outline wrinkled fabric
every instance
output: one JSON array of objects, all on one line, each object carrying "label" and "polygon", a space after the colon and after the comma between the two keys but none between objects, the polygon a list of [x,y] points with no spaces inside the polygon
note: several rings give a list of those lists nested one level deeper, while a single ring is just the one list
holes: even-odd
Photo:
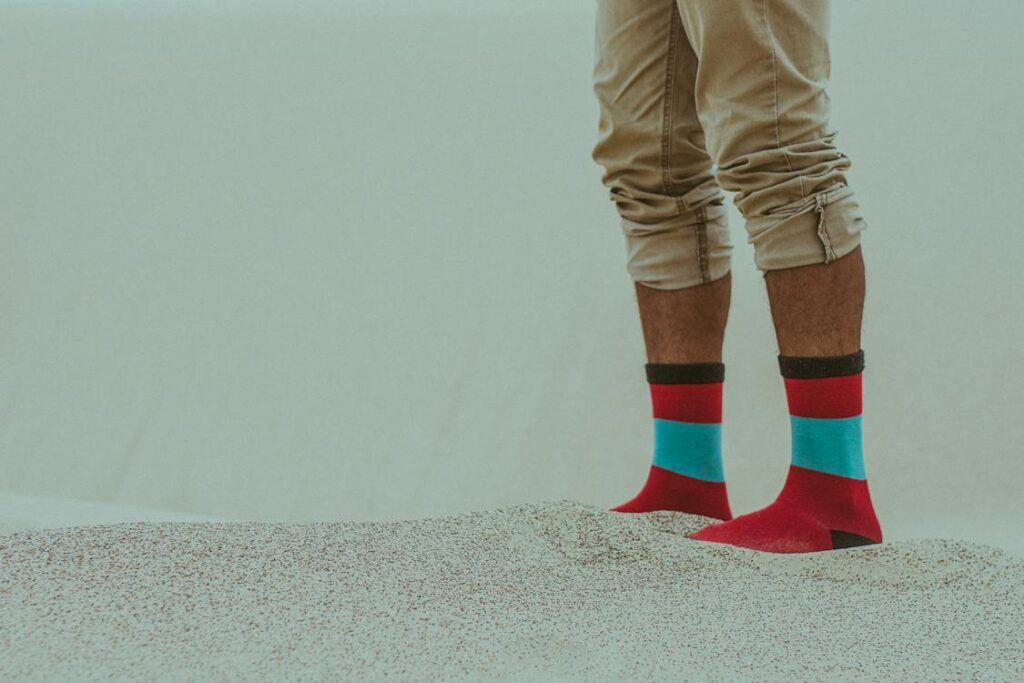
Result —
[{"label": "wrinkled fabric", "polygon": [[601,110],[593,157],[604,169],[602,180],[619,214],[626,242],[627,268],[633,280],[657,289],[674,289],[706,283],[724,276],[730,270],[732,253],[724,191],[734,192],[733,201],[745,221],[748,243],[753,245],[755,266],[763,271],[832,262],[857,248],[867,224],[846,175],[852,162],[836,146],[837,131],[829,125],[830,101],[826,91],[831,65],[828,42],[831,6],[826,0],[598,0],[593,86]]}]

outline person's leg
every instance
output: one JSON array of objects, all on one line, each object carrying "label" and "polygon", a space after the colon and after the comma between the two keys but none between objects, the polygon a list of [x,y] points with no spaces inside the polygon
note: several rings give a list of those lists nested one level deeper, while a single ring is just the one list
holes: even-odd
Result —
[{"label": "person's leg", "polygon": [[860,338],[865,282],[862,251],[860,247],[832,262],[770,271],[765,276],[780,351],[779,360],[790,415],[791,465],[779,496],[765,508],[739,517],[726,524],[709,527],[689,536],[695,539],[776,552],[812,552],[881,542],[882,534],[868,490],[862,452],[862,376],[865,361]]},{"label": "person's leg", "polygon": [[654,419],[654,455],[644,487],[633,499],[611,509],[620,512],[675,510],[724,519],[731,519],[721,462],[721,393],[724,374],[721,352],[730,299],[730,244],[723,195],[714,175],[693,101],[696,60],[682,30],[674,0],[598,0],[594,88],[600,107],[599,138],[592,156],[605,170],[602,178],[621,218],[627,256],[627,269],[634,284],[648,361],[645,367]]},{"label": "person's leg", "polygon": [[845,175],[851,161],[834,147],[835,131],[829,129],[829,99],[825,91],[830,69],[828,42],[830,4],[822,0],[679,0],[682,21],[701,63],[697,76],[697,108],[723,188],[737,192],[735,203],[744,216],[757,267],[764,272],[780,352],[778,359],[790,413],[791,465],[781,492],[770,506],[694,533],[691,538],[775,552],[808,552],[880,542],[882,537],[868,491],[861,446],[862,378],[865,357],[859,343],[864,295],[864,274],[860,233],[867,227]]},{"label": "person's leg", "polygon": [[731,297],[731,271],[722,277],[705,284],[685,288],[668,290],[652,288],[638,282],[634,285],[648,362],[657,364],[722,363],[722,351]]},{"label": "person's leg", "polygon": [[611,509],[617,512],[646,512],[654,510],[673,510],[725,520],[732,518],[725,482],[721,445],[722,395],[724,383],[724,366],[721,355],[731,289],[731,273],[706,284],[671,290],[654,289],[637,282],[635,286],[648,360],[645,366],[654,422],[654,454],[645,483],[633,498]]},{"label": "person's leg", "polygon": [[862,249],[858,246],[855,250],[828,264],[816,264],[791,268],[765,271],[764,275],[779,352],[785,356],[805,356],[822,357],[846,355],[861,350],[861,333],[866,281]]}]

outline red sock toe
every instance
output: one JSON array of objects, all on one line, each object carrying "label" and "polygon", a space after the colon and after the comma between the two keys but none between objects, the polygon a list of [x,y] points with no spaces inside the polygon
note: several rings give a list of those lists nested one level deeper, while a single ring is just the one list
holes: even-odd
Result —
[{"label": "red sock toe", "polygon": [[770,552],[785,553],[815,552],[882,542],[882,533],[870,499],[867,482],[791,466],[787,482],[777,500],[761,510],[743,515],[729,521],[709,526],[688,536],[696,540],[720,543]]},{"label": "red sock toe", "polygon": [[645,485],[637,495],[629,501],[610,510],[618,512],[647,512],[657,510],[668,510],[700,515],[725,520],[732,519],[725,483],[708,481],[686,476],[652,465]]}]

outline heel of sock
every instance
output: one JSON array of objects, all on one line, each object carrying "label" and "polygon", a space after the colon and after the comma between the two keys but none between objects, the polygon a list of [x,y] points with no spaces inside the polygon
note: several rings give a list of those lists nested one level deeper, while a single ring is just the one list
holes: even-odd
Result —
[{"label": "heel of sock", "polygon": [[849,478],[792,465],[778,500],[788,507],[797,510],[813,510],[816,517],[831,530],[839,531],[869,538],[876,542],[882,542],[882,533],[866,480]]}]

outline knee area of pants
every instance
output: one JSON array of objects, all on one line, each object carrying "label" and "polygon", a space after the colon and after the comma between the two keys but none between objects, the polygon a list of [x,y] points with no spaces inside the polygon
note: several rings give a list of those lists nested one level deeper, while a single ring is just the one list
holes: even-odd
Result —
[{"label": "knee area of pants", "polygon": [[676,273],[663,277],[653,278],[646,274],[630,271],[631,278],[634,283],[650,289],[662,291],[675,291],[691,289],[716,283],[728,276],[731,272],[731,267],[727,266],[724,272],[714,272],[704,279],[699,272],[691,273]]},{"label": "knee area of pants", "polygon": [[790,264],[783,266],[766,268],[761,266],[760,271],[763,278],[767,278],[770,273],[783,273],[802,268],[814,266],[827,266],[835,263],[835,259],[831,260],[826,260],[826,256],[822,255],[820,257],[810,258],[806,258],[798,261],[794,261]]}]

